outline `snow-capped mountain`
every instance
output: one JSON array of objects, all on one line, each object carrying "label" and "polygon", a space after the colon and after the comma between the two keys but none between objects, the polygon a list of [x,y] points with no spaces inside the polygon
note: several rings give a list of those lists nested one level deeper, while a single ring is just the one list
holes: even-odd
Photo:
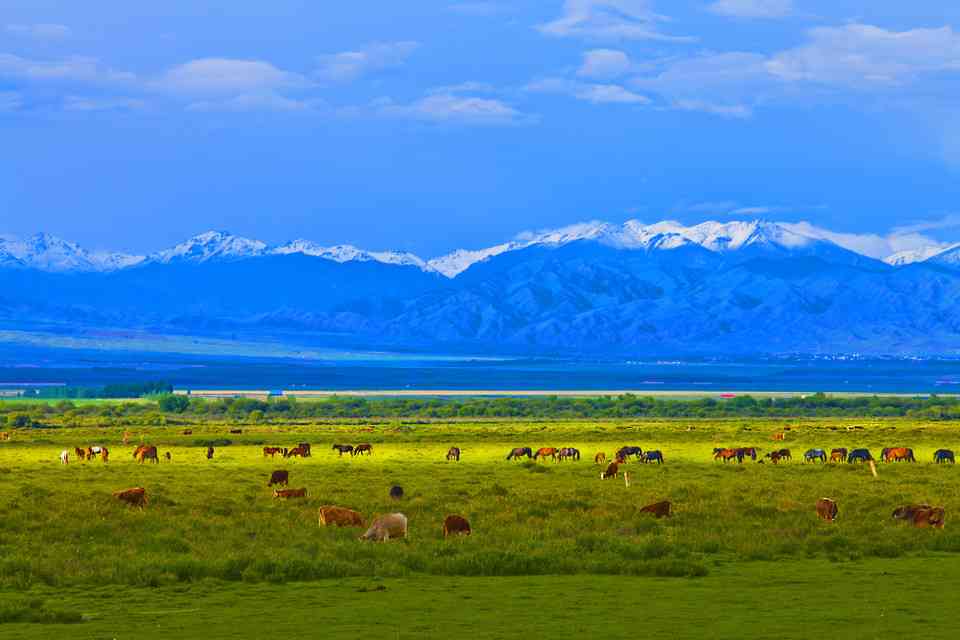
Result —
[{"label": "snow-capped mountain", "polygon": [[3,254],[16,258],[23,266],[49,272],[72,272],[111,271],[124,268],[138,264],[145,259],[141,256],[107,252],[91,253],[76,244],[45,233],[39,233],[25,239],[12,236],[0,236],[0,265],[4,264]]},{"label": "snow-capped mountain", "polygon": [[925,262],[944,267],[948,267],[954,269],[960,268],[960,244],[955,244],[941,251],[926,259]]},{"label": "snow-capped mountain", "polygon": [[193,237],[169,249],[158,252],[150,256],[149,261],[161,263],[182,262],[196,262],[200,263],[212,260],[237,260],[264,255],[267,251],[267,245],[263,242],[236,236],[224,231],[210,231]]},{"label": "snow-capped mountain", "polygon": [[389,264],[408,266],[414,266],[423,270],[431,270],[423,259],[411,253],[405,252],[373,252],[360,249],[352,245],[322,246],[309,240],[299,239],[272,249],[270,253],[278,255],[303,254],[309,256],[319,257],[341,263],[356,261],[374,261]]},{"label": "snow-capped mountain", "polygon": [[892,266],[902,266],[915,263],[924,262],[946,251],[960,247],[960,245],[950,245],[946,246],[938,245],[931,245],[917,249],[900,251],[884,258],[884,262]]}]

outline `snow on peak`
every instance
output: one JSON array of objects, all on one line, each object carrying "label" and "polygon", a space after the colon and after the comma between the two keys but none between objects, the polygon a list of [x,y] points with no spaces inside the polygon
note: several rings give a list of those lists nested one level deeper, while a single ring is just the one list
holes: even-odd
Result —
[{"label": "snow on peak", "polygon": [[943,246],[939,245],[931,245],[915,249],[900,251],[884,258],[883,261],[888,264],[894,266],[901,266],[926,261],[960,246],[956,245]]},{"label": "snow on peak", "polygon": [[282,255],[299,254],[323,258],[341,263],[356,261],[370,261],[405,266],[414,266],[421,269],[428,270],[427,265],[422,259],[414,254],[405,252],[381,252],[367,251],[348,244],[329,246],[322,246],[309,240],[299,239],[273,249],[271,253]]},{"label": "snow on peak", "polygon": [[10,261],[3,258],[4,254],[15,259],[23,266],[49,272],[88,271],[109,271],[139,263],[144,257],[105,252],[90,253],[76,244],[46,233],[39,233],[25,239],[12,236],[0,236],[0,264],[5,264]]},{"label": "snow on peak", "polygon": [[263,255],[266,251],[267,245],[261,241],[235,236],[225,231],[210,231],[198,235],[170,249],[159,252],[150,257],[153,261],[162,263],[179,262],[204,262],[214,259],[224,259],[233,260]]}]

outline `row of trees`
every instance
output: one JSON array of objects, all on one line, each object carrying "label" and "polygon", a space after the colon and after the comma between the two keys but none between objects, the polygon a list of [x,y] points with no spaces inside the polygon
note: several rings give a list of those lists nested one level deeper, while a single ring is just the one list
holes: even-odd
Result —
[{"label": "row of trees", "polygon": [[157,402],[76,404],[67,400],[54,404],[0,403],[0,425],[12,414],[27,414],[39,421],[59,415],[117,418],[156,414],[246,420],[346,418],[509,418],[550,419],[651,418],[811,417],[908,417],[933,420],[960,420],[960,399],[953,397],[836,397],[823,394],[786,398],[756,398],[746,395],[730,399],[706,399],[687,400],[629,395],[579,398],[559,397],[472,398],[383,398],[337,397],[321,400],[300,401],[290,398],[259,400],[242,398],[214,400],[168,394],[155,397]]}]

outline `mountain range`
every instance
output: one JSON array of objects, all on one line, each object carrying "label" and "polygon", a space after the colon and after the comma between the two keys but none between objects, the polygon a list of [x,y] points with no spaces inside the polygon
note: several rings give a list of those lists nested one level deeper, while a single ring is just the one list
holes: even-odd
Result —
[{"label": "mountain range", "polygon": [[303,239],[276,246],[222,232],[208,232],[150,256],[88,251],[73,243],[42,233],[25,240],[0,235],[0,328],[53,330],[62,333],[110,329],[225,335],[337,345],[423,350],[452,349],[532,353],[677,354],[863,353],[868,354],[954,354],[960,350],[960,245],[916,250],[876,259],[800,225],[755,220],[685,226],[670,220],[653,224],[592,222],[531,234],[482,250],[460,250],[428,260],[406,252],[369,251],[349,245],[323,246]]}]

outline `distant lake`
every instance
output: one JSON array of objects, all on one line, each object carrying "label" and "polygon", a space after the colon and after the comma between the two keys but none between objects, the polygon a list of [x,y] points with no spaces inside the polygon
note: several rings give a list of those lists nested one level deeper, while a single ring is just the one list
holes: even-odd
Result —
[{"label": "distant lake", "polygon": [[931,393],[960,393],[960,360],[858,359],[832,360],[823,359],[691,360],[656,359],[616,360],[571,360],[540,358],[478,358],[407,354],[359,355],[312,360],[197,356],[61,350],[5,350],[0,351],[0,387],[47,384],[93,385],[154,380],[169,381],[179,388],[211,389],[448,390],[591,390],[684,391],[707,394],[728,391],[805,391]]}]

